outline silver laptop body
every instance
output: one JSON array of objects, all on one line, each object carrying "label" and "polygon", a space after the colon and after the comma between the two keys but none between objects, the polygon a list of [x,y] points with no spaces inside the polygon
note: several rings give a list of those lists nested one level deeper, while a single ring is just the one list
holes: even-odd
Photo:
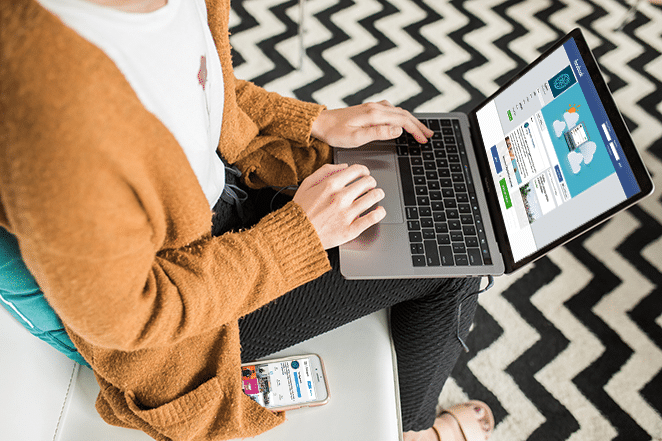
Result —
[{"label": "silver laptop body", "polygon": [[[340,247],[341,270],[344,278],[355,279],[416,278],[497,275],[504,273],[504,265],[495,237],[482,185],[475,185],[476,195],[481,213],[486,213],[482,217],[487,244],[492,260],[491,264],[453,266],[447,265],[417,267],[412,265],[410,249],[408,218],[403,198],[402,181],[398,160],[395,140],[369,144],[357,149],[334,149],[335,163],[362,164],[369,168],[379,187],[383,189],[386,195],[381,204],[386,210],[386,218],[365,232],[358,238]],[[471,179],[479,174],[466,114],[460,113],[434,114],[415,114],[420,120],[447,118],[458,120],[466,146],[467,161],[472,174],[464,174]]]}]

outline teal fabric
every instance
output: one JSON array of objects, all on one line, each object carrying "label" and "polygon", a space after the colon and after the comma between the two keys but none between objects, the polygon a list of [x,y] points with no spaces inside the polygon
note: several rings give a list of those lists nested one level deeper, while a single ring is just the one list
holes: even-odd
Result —
[{"label": "teal fabric", "polygon": [[41,290],[22,259],[16,238],[4,229],[0,227],[0,303],[31,333],[66,355],[71,359],[81,364],[89,366],[77,350],[67,334],[60,319],[47,302]]}]

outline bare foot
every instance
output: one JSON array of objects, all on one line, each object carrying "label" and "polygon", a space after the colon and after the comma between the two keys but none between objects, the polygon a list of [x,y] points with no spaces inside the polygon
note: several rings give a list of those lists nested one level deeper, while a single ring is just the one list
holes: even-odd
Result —
[{"label": "bare foot", "polygon": [[466,441],[467,438],[474,439],[486,440],[490,437],[494,424],[494,420],[490,410],[484,403],[477,401],[472,401],[452,407],[443,413],[435,420],[434,427],[427,430],[418,432],[410,431],[404,433],[404,441]]}]

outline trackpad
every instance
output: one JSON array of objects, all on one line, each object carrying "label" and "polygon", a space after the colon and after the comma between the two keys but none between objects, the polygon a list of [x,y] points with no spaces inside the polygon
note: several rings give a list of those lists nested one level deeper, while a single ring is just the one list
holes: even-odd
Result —
[{"label": "trackpad", "polygon": [[386,210],[386,217],[380,222],[386,224],[400,224],[404,222],[401,200],[401,194],[396,171],[397,166],[394,152],[391,150],[362,149],[359,150],[355,149],[338,149],[336,153],[336,163],[361,164],[367,166],[370,170],[371,174],[378,183],[378,187],[383,189],[386,196],[380,203]]}]

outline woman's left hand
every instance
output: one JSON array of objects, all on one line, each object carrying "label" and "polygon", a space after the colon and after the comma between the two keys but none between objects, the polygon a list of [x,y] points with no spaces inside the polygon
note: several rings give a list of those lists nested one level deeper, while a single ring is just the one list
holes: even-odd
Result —
[{"label": "woman's left hand", "polygon": [[410,113],[400,108],[395,107],[385,100],[377,103],[369,103],[341,109],[329,110],[324,110],[314,122],[312,128],[312,136],[333,146],[349,148],[360,146],[372,141],[393,139],[399,137],[404,130],[411,134],[420,143],[426,143],[433,132],[424,125]]}]

